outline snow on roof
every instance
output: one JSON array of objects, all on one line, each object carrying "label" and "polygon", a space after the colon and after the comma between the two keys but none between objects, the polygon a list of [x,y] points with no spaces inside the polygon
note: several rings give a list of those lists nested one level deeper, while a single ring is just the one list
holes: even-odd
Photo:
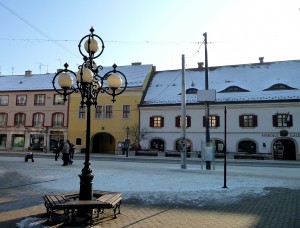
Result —
[{"label": "snow on roof", "polygon": [[[208,88],[216,90],[216,102],[258,101],[275,100],[287,100],[300,99],[300,60],[292,60],[290,61],[237,65],[214,67],[209,67],[208,78]],[[181,103],[182,79],[182,70],[174,70],[170,71],[163,71],[155,73],[143,101],[142,105],[169,104],[176,104]],[[198,68],[196,69],[186,69],[185,73],[186,79],[186,89],[193,88],[197,90],[205,90],[205,72],[204,68]],[[282,84],[295,89],[288,90],[265,90],[276,84]],[[197,103],[197,94],[186,94],[186,103]],[[230,87],[237,87],[244,90],[248,90],[250,92],[220,92]]]},{"label": "snow on roof", "polygon": [[[16,91],[21,90],[25,91],[32,90],[53,90],[52,81],[55,73],[50,73],[46,74],[32,74],[31,76],[19,75],[12,75],[0,76],[0,91]],[[141,87],[145,79],[151,70],[152,64],[147,64],[145,65],[137,65],[119,66],[115,69],[121,72],[125,75],[128,81],[128,87]],[[114,69],[111,67],[104,67],[100,74],[102,76],[109,71]],[[60,87],[57,85],[58,89]]]}]

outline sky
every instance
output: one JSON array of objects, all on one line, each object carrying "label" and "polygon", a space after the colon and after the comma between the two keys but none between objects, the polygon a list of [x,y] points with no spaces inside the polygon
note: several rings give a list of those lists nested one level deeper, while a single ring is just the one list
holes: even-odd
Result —
[{"label": "sky", "polygon": [[265,62],[300,59],[300,0],[213,0],[208,1],[200,0],[109,0],[91,0],[87,2],[76,0],[28,0],[24,1],[16,0],[0,0],[0,23],[1,27],[0,42],[0,69],[1,75],[14,75],[23,74],[27,70],[32,70],[33,74],[43,73],[53,73],[67,61],[71,70],[76,71],[78,65],[83,63],[82,58],[78,50],[78,44],[82,37],[89,34],[89,29],[93,26],[96,34],[102,38],[105,44],[104,52],[96,61],[97,65],[110,66],[114,64],[121,65],[129,65],[134,62],[142,62],[142,64],[153,64],[159,70],[180,69],[182,65],[182,55],[185,55],[185,68],[192,68],[197,67],[197,62],[205,62],[204,39],[203,33],[207,33],[208,66],[215,66],[254,63],[259,62],[258,57],[264,57]]}]

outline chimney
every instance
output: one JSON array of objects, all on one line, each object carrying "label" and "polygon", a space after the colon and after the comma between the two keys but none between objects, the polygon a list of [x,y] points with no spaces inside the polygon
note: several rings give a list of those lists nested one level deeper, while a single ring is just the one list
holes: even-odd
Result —
[{"label": "chimney", "polygon": [[27,70],[26,72],[25,70],[25,76],[28,77],[32,76],[32,71],[31,70]]},{"label": "chimney", "polygon": [[264,57],[259,57],[260,64],[263,64],[264,62]]},{"label": "chimney", "polygon": [[198,62],[198,67],[199,69],[203,69],[204,67],[204,62]]},{"label": "chimney", "polygon": [[132,66],[141,65],[143,63],[139,62],[132,62]]}]

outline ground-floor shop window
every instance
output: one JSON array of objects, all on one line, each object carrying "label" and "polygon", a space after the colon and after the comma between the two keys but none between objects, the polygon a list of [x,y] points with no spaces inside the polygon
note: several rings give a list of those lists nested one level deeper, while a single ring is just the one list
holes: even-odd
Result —
[{"label": "ground-floor shop window", "polygon": [[0,134],[0,148],[6,148],[7,135],[5,134]]}]

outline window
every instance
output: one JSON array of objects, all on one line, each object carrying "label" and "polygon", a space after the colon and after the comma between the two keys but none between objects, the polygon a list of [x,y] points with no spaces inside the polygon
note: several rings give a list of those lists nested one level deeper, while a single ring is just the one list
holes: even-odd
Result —
[{"label": "window", "polygon": [[113,111],[112,110],[112,105],[108,105],[104,107],[106,107],[105,116],[105,118],[112,118]]},{"label": "window", "polygon": [[130,105],[123,105],[123,118],[126,119],[130,118]]},{"label": "window", "polygon": [[52,116],[52,126],[55,127],[62,127],[63,125],[63,117],[64,117],[63,113],[54,113]]},{"label": "window", "polygon": [[151,150],[155,150],[164,151],[164,146],[165,148],[164,141],[161,139],[154,139],[152,140],[151,140],[150,144],[150,148]]},{"label": "window", "polygon": [[[216,115],[209,115],[209,127],[219,127],[220,125],[220,117]],[[206,116],[203,116],[203,127],[206,127]]]},{"label": "window", "polygon": [[154,117],[150,117],[150,127],[157,128],[165,127],[164,126],[164,117],[160,116],[152,116]]},{"label": "window", "polygon": [[239,118],[239,126],[242,127],[257,127],[257,115],[240,115]]},{"label": "window", "polygon": [[36,127],[42,127],[44,124],[44,114],[42,113],[35,113],[33,116],[33,126]]},{"label": "window", "polygon": [[291,87],[285,84],[277,83],[279,84],[275,84],[268,88],[262,91],[278,90],[296,90],[296,88]]},{"label": "window", "polygon": [[[176,151],[179,152],[183,150],[183,146],[182,142],[183,143],[182,139],[178,139],[176,142]],[[191,141],[188,139],[186,139],[186,143],[185,147],[186,145],[186,150],[187,152],[191,152]]]},{"label": "window", "polygon": [[45,95],[43,94],[36,94],[34,100],[34,105],[37,106],[44,106],[45,104]]},{"label": "window", "polygon": [[25,124],[25,117],[26,117],[24,113],[16,113],[15,116],[15,126],[19,127],[20,126],[24,126]]},{"label": "window", "polygon": [[103,118],[103,106],[98,105],[97,107],[96,105],[95,112],[95,117],[96,119],[100,119]]},{"label": "window", "polygon": [[5,148],[6,146],[7,139],[7,135],[5,134],[0,134],[0,148]]},{"label": "window", "polygon": [[256,143],[250,140],[245,140],[240,142],[239,141],[238,148],[238,152],[244,152],[252,154],[256,153]]},{"label": "window", "polygon": [[100,119],[108,119],[113,117],[113,109],[112,105],[98,105],[95,110],[95,118]]},{"label": "window", "polygon": [[[178,127],[178,128],[182,126],[181,117],[182,116],[177,116],[175,119],[175,126]],[[186,116],[186,127],[191,127],[191,117],[190,116]]]},{"label": "window", "polygon": [[17,95],[16,98],[16,105],[19,106],[26,106],[27,100],[27,96],[25,95]]},{"label": "window", "polygon": [[0,106],[8,106],[8,100],[9,96],[7,95],[0,95]]},{"label": "window", "polygon": [[76,138],[75,145],[81,145],[82,143],[82,139],[80,138]]},{"label": "window", "polygon": [[218,92],[220,93],[235,92],[249,92],[249,90],[244,89],[238,86],[230,86],[225,89],[221,91]]},{"label": "window", "polygon": [[85,114],[86,110],[85,106],[81,107],[80,105],[79,110],[79,111],[78,115],[79,113],[78,118],[80,119],[84,119],[85,118]]},{"label": "window", "polygon": [[54,94],[54,105],[63,105],[64,104],[63,95],[59,94]]},{"label": "window", "polygon": [[293,125],[293,116],[288,113],[284,113],[284,114],[277,113],[276,115],[273,115],[273,126],[276,127],[292,127]]},{"label": "window", "polygon": [[5,113],[0,113],[0,127],[6,127],[7,125],[7,116],[9,116]]}]

